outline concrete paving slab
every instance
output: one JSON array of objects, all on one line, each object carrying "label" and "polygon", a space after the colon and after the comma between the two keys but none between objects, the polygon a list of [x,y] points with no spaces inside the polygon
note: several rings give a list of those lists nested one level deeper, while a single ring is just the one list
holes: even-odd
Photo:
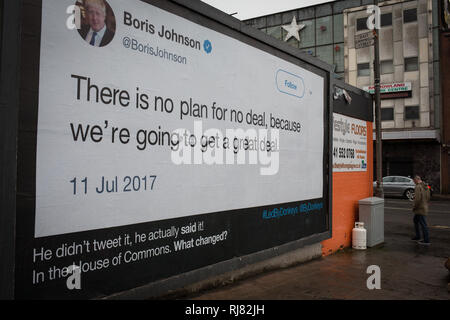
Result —
[{"label": "concrete paving slab", "polygon": [[[450,279],[449,273],[444,264],[450,254],[450,228],[430,228],[430,237],[433,244],[429,247],[423,247],[410,240],[414,232],[412,221],[413,216],[410,211],[411,204],[408,200],[386,199],[385,222],[385,244],[360,251],[347,248],[333,255],[285,269],[277,270],[255,276],[224,287],[218,288],[187,297],[191,299],[224,300],[234,299],[243,300],[300,300],[323,299],[380,300],[450,300],[450,294],[446,288]],[[434,201],[427,219],[430,226],[437,223],[442,226],[450,226],[450,201]],[[381,276],[381,289],[368,290],[366,283],[369,275],[366,268],[371,265],[380,266]]]}]

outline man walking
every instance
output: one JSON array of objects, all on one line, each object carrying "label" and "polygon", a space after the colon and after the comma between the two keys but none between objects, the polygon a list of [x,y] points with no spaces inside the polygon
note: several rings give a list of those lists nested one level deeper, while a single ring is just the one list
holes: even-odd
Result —
[{"label": "man walking", "polygon": [[[428,227],[425,218],[428,212],[428,202],[430,198],[430,192],[426,184],[422,181],[420,176],[416,175],[413,180],[416,185],[415,190],[415,195],[413,207],[414,219],[415,230],[416,236],[411,240],[417,241],[421,245],[430,245]],[[422,230],[423,240],[421,240],[420,233],[420,229]]]}]

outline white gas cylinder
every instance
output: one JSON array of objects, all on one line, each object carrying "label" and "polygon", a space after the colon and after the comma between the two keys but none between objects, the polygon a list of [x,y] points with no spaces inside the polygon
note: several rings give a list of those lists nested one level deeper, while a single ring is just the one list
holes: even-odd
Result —
[{"label": "white gas cylinder", "polygon": [[364,227],[364,223],[362,222],[355,222],[355,226],[352,230],[352,248],[362,250],[366,249],[366,240],[367,232],[365,228]]}]

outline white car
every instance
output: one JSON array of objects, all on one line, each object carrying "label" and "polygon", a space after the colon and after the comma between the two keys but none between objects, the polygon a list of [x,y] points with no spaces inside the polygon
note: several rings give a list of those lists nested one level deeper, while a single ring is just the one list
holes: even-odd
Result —
[{"label": "white car", "polygon": [[[388,196],[399,196],[404,197],[410,200],[410,201],[414,200],[414,194],[415,184],[412,178],[401,176],[387,176],[382,179],[383,181],[383,193]],[[432,193],[432,189],[427,183],[427,187],[428,187],[430,191],[430,195]],[[376,181],[374,181],[373,185],[374,191],[376,188]]]}]

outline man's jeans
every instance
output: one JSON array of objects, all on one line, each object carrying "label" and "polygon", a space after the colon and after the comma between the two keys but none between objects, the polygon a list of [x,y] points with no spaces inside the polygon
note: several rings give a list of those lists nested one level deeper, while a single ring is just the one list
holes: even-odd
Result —
[{"label": "man's jeans", "polygon": [[420,234],[419,225],[422,230],[423,236],[423,241],[425,242],[429,242],[429,236],[427,224],[425,218],[425,216],[416,214],[414,216],[414,221],[416,236],[416,238],[420,238]]}]

